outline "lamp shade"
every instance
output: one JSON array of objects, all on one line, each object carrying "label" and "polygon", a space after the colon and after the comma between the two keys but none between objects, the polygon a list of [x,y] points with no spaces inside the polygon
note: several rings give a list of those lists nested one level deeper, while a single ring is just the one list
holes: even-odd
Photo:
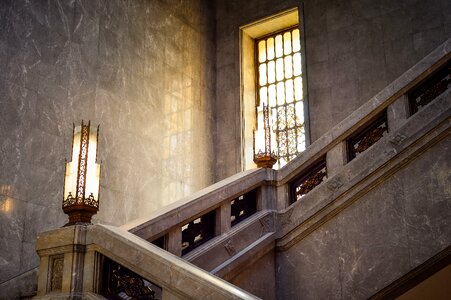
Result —
[{"label": "lamp shade", "polygon": [[67,225],[90,223],[92,215],[97,213],[99,206],[100,165],[96,163],[97,159],[99,126],[95,127],[91,127],[89,122],[85,125],[82,120],[81,126],[73,126],[72,156],[72,161],[66,163],[63,206],[63,211],[69,215],[69,223]]}]

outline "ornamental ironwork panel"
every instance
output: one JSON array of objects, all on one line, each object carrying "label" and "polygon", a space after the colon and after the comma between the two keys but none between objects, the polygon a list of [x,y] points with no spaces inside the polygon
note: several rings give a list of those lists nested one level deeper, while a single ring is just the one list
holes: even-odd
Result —
[{"label": "ornamental ironwork panel", "polygon": [[109,299],[117,300],[121,299],[134,300],[158,300],[162,299],[162,288],[114,261],[104,256],[102,264],[102,278],[100,288],[100,294]]},{"label": "ornamental ironwork panel", "polygon": [[358,133],[353,136],[347,141],[348,157],[348,161],[350,161],[365,151],[373,145],[383,137],[388,131],[387,118],[387,114],[386,110],[371,122],[365,126]]},{"label": "ornamental ironwork panel", "polygon": [[257,211],[257,204],[256,189],[249,192],[236,198],[231,201],[231,225],[233,226],[237,224],[247,218],[253,214]]},{"label": "ornamental ironwork panel", "polygon": [[182,226],[182,256],[215,236],[215,210],[214,210]]},{"label": "ornamental ironwork panel", "polygon": [[326,159],[324,158],[318,162],[308,169],[297,178],[291,185],[291,199],[290,204],[291,204],[299,200],[305,195],[312,190],[317,186],[323,182],[327,177]]},{"label": "ornamental ironwork panel", "polygon": [[412,115],[435,99],[449,88],[451,83],[451,62],[448,62],[444,67],[413,89],[408,94],[410,113]]}]

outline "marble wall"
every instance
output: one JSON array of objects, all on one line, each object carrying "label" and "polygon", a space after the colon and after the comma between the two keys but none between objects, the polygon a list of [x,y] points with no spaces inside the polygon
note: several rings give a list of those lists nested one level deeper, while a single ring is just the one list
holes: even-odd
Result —
[{"label": "marble wall", "polygon": [[303,6],[306,57],[307,87],[310,115],[311,140],[314,141],[338,123],[431,51],[451,36],[451,3],[445,0],[433,0],[429,1],[413,0],[392,1],[388,0],[288,0],[284,1],[256,0],[241,1],[237,0],[224,1],[218,0],[216,6],[217,22],[217,68],[216,101],[218,141],[216,145],[217,161],[217,179],[222,179],[241,170],[240,72],[239,27],[295,6]]},{"label": "marble wall", "polygon": [[367,299],[392,282],[449,246],[451,234],[451,228],[449,224],[451,208],[450,168],[449,151],[451,146],[450,139],[446,138],[422,154],[416,159],[363,196],[336,216],[287,250],[277,254],[276,273],[278,297],[282,299]]},{"label": "marble wall", "polygon": [[145,215],[164,205],[175,201],[212,183],[214,179],[213,153],[215,68],[214,10],[211,1],[191,0],[55,0],[45,1],[3,0],[0,4],[0,163],[0,284],[37,266],[38,258],[35,252],[35,242],[37,233],[64,225],[67,220],[61,209],[65,159],[70,159],[72,123],[79,123],[84,119],[100,125],[100,143],[99,158],[102,163],[100,211],[93,221],[117,225]]}]

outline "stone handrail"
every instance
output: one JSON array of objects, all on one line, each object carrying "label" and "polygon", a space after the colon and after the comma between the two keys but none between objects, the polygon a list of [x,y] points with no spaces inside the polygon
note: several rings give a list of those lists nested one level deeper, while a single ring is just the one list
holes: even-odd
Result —
[{"label": "stone handrail", "polygon": [[[327,162],[327,177],[331,177],[348,163],[346,156],[347,140],[383,111],[387,112],[387,121],[390,132],[395,130],[405,123],[409,116],[406,94],[414,87],[449,61],[451,57],[451,39],[449,39],[363,105],[308,147],[303,153],[279,170],[261,169],[248,170],[232,176],[205,189],[191,196],[174,203],[156,212],[147,218],[138,220],[121,227],[149,241],[168,233],[167,250],[181,256],[180,244],[181,226],[209,210],[218,209],[216,224],[221,224],[216,236],[227,234],[230,230],[230,200],[255,188],[260,188],[259,201],[259,210],[275,210],[283,213],[292,202],[291,187],[294,180],[307,171],[314,163],[323,157]],[[269,189],[262,189],[263,186],[269,186]]]},{"label": "stone handrail", "polygon": [[[41,260],[37,299],[52,296],[53,298],[69,296],[77,298],[88,297],[95,299],[105,299],[100,296],[101,276],[106,271],[102,269],[101,256],[107,257],[156,285],[162,288],[162,299],[260,299],[167,252],[143,240],[135,235],[114,226],[97,225],[83,226],[77,225],[54,230],[39,235],[36,247]],[[61,267],[56,267],[58,258],[61,260]]]}]

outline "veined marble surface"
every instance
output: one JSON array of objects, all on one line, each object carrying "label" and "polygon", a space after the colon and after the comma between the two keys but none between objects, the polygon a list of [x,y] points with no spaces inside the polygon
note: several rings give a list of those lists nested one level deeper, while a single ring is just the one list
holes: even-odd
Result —
[{"label": "veined marble surface", "polygon": [[70,159],[72,123],[78,124],[84,119],[100,125],[99,160],[102,165],[100,199],[100,211],[94,218],[94,222],[118,225],[150,213],[156,209],[197,191],[213,182],[214,82],[214,29],[211,2],[198,0],[175,1],[115,0],[63,0],[41,1],[4,0],[0,5],[0,123],[0,284],[37,266],[38,260],[34,245],[37,233],[64,225],[67,219],[61,209],[65,159]]}]

